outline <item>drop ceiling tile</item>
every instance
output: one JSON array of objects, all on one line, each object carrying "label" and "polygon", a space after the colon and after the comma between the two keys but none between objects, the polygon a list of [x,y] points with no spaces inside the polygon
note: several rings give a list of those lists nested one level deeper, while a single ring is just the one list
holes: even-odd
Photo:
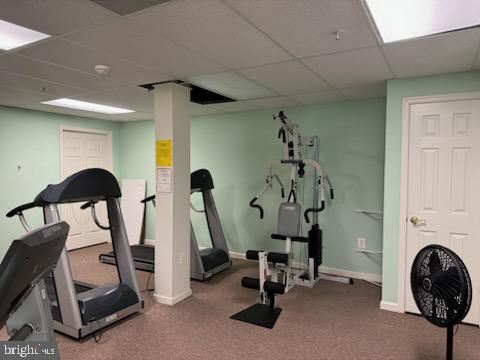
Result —
[{"label": "drop ceiling tile", "polygon": [[191,102],[190,103],[190,112],[191,116],[195,116],[210,115],[218,113],[220,111],[217,109],[213,109],[211,108],[207,105],[203,105]]},{"label": "drop ceiling tile", "polygon": [[135,112],[133,113],[122,114],[114,115],[108,115],[110,116],[104,119],[106,119],[121,122],[132,121],[153,120],[153,115],[151,114],[140,112]]},{"label": "drop ceiling tile", "polygon": [[358,87],[349,88],[338,90],[350,100],[365,99],[369,98],[386,97],[386,82],[381,84],[376,84]]},{"label": "drop ceiling tile", "polygon": [[112,56],[103,52],[61,39],[54,39],[35,46],[29,47],[18,52],[22,55],[86,72],[96,76],[97,75],[94,69],[95,65],[101,64],[110,66],[111,69],[108,78],[119,84],[128,85],[136,85],[171,80],[171,78],[156,71],[150,69]]},{"label": "drop ceiling tile", "polygon": [[266,65],[258,67],[241,70],[237,72],[268,88],[284,95],[300,93],[320,91],[330,89],[330,87],[314,73],[298,61],[291,61]]},{"label": "drop ceiling tile", "polygon": [[41,93],[57,97],[68,97],[88,93],[89,90],[67,86],[43,80],[11,73],[0,71],[0,86],[7,86],[26,91]]},{"label": "drop ceiling tile", "polygon": [[376,46],[371,48],[358,50],[310,58],[302,60],[302,62],[332,85],[338,88],[353,87],[368,84],[385,80],[392,77],[385,61],[380,51]]},{"label": "drop ceiling tile", "polygon": [[52,100],[54,97],[46,95],[24,91],[13,88],[12,87],[0,86],[0,105],[11,106],[21,106],[27,104],[34,103],[38,103],[44,101]]},{"label": "drop ceiling tile", "polygon": [[[361,10],[359,1],[343,0],[302,1],[280,0],[247,1],[243,0],[226,0],[230,4],[296,57],[306,57],[362,48],[375,45],[376,41]],[[336,40],[335,35],[336,30],[344,30],[340,40]]]},{"label": "drop ceiling tile", "polygon": [[[243,68],[291,59],[289,55],[260,31],[245,20],[236,12],[219,0],[200,1],[195,0],[167,2],[148,11],[133,15],[130,19],[148,27],[155,35],[164,37],[182,45],[217,62],[230,69]],[[275,20],[281,22],[281,18]]]},{"label": "drop ceiling tile", "polygon": [[65,38],[105,52],[118,57],[152,69],[179,79],[183,79],[189,76],[223,71],[225,68],[178,45],[161,37],[147,28],[147,24],[133,21],[131,16],[98,27],[82,30]]},{"label": "drop ceiling tile", "polygon": [[398,77],[411,77],[470,70],[474,62],[480,36],[480,29],[472,29],[465,31],[461,31],[420,39],[388,44],[383,45],[384,51],[394,73]]},{"label": "drop ceiling tile", "polygon": [[18,74],[74,87],[95,91],[104,90],[116,87],[116,84],[107,78],[91,75],[52,64],[40,61],[13,54],[7,54],[0,57],[0,71],[4,71]]},{"label": "drop ceiling tile", "polygon": [[278,95],[273,92],[260,86],[249,80],[232,72],[225,72],[221,73],[196,76],[188,78],[188,82],[201,87],[235,99],[240,99],[240,100],[274,96]]},{"label": "drop ceiling tile", "polygon": [[110,115],[112,117],[107,119],[120,122],[135,121],[149,120],[153,120],[153,116],[152,115],[139,112],[134,112],[134,113],[114,115]]},{"label": "drop ceiling tile", "polygon": [[97,119],[115,121],[123,122],[124,121],[132,121],[147,120],[152,119],[151,115],[138,112],[123,114],[111,115],[73,109],[64,108],[45,104],[36,103],[25,105],[20,107],[24,108],[40,111],[55,113],[74,116],[83,117],[93,119]]},{"label": "drop ceiling tile", "polygon": [[208,105],[210,109],[211,108],[219,113],[225,113],[242,112],[249,111],[258,110],[258,107],[252,105],[246,102],[240,101],[237,101],[233,102],[217,104],[214,104]]},{"label": "drop ceiling tile", "polygon": [[300,103],[296,101],[283,96],[279,96],[277,97],[266,98],[260,99],[248,100],[246,101],[247,103],[262,109],[269,109],[296,106],[300,105]]},{"label": "drop ceiling tile", "polygon": [[130,86],[100,92],[92,93],[75,97],[78,100],[92,102],[110,106],[119,107],[141,112],[148,114],[153,115],[154,103],[154,96],[153,92],[149,92],[146,90],[137,86]]},{"label": "drop ceiling tile", "polygon": [[336,91],[332,90],[333,91],[327,91],[311,93],[299,94],[289,96],[302,104],[317,104],[321,103],[339,101],[346,100],[346,98],[342,95]]},{"label": "drop ceiling tile", "polygon": [[51,35],[59,35],[94,24],[99,23],[117,17],[117,15],[89,1],[68,0],[0,0],[0,18],[7,21]]},{"label": "drop ceiling tile", "polygon": [[145,9],[159,4],[171,0],[133,0],[135,1],[129,0],[91,0],[91,1],[116,13],[121,15],[125,15]]}]

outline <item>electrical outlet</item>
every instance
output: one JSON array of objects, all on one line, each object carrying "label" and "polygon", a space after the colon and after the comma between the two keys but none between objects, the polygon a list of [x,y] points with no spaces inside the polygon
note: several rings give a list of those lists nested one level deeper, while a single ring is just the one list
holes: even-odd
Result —
[{"label": "electrical outlet", "polygon": [[366,239],[364,238],[357,238],[357,248],[360,249],[366,249]]}]

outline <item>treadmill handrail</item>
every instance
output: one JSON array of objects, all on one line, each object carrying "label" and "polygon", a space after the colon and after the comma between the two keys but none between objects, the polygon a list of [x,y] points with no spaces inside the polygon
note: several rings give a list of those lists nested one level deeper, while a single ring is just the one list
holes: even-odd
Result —
[{"label": "treadmill handrail", "polygon": [[39,206],[34,202],[30,202],[30,203],[23,204],[9,211],[6,215],[7,218],[10,218],[16,215],[19,215],[23,213],[23,211],[28,210]]},{"label": "treadmill handrail", "polygon": [[31,231],[31,228],[24,216],[23,211],[28,210],[34,208],[38,206],[36,203],[32,202],[33,203],[29,203],[21,205],[13,209],[6,214],[6,217],[10,218],[14,216],[18,216],[21,223],[21,224],[27,233]]},{"label": "treadmill handrail", "polygon": [[91,215],[95,223],[100,229],[105,230],[110,230],[110,226],[105,226],[101,224],[97,216],[95,206],[98,202],[99,201],[91,201],[84,204],[80,207],[83,211],[84,210],[90,207],[91,211]]},{"label": "treadmill handrail", "polygon": [[141,203],[145,203],[155,200],[156,196],[157,195],[153,195],[149,196],[145,198],[142,201],[141,199]]}]

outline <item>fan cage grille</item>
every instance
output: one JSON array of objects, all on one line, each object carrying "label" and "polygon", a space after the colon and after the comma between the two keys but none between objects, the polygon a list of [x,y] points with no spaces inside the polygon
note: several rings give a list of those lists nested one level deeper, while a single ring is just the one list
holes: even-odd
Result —
[{"label": "fan cage grille", "polygon": [[411,284],[413,296],[418,307],[423,316],[429,321],[435,325],[443,327],[447,327],[460,323],[466,316],[470,308],[472,297],[472,287],[470,278],[465,265],[459,256],[449,249],[439,245],[431,245],[422,249],[417,255],[412,265],[411,278]]}]

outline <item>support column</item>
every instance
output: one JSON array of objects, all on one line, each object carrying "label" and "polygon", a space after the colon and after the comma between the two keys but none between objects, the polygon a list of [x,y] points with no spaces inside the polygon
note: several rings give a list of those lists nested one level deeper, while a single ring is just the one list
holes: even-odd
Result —
[{"label": "support column", "polygon": [[155,283],[154,298],[156,302],[169,305],[174,305],[192,294],[190,286],[190,115],[189,107],[190,89],[177,84],[167,83],[155,87],[155,123],[156,145],[156,198]]}]

